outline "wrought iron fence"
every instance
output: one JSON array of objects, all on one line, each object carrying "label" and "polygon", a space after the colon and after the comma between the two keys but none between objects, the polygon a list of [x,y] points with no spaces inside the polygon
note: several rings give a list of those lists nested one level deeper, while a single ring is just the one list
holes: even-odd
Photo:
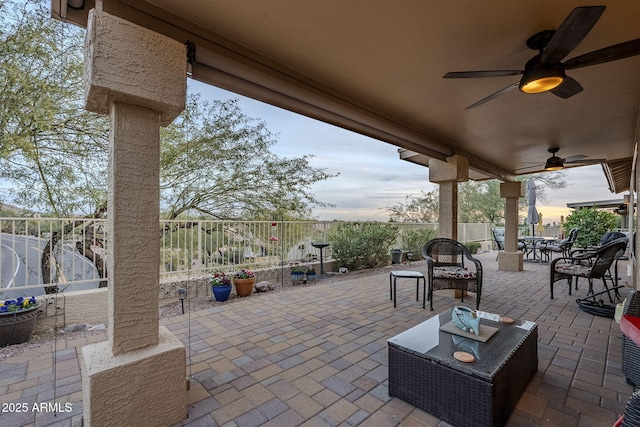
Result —
[{"label": "wrought iron fence", "polygon": [[75,290],[96,288],[107,284],[103,276],[106,272],[105,263],[105,220],[80,219],[3,218],[0,221],[0,290],[4,299],[29,292],[34,295],[39,295],[57,290],[64,291],[71,287]]},{"label": "wrought iron fence", "polygon": [[[161,281],[166,282],[218,270],[230,271],[243,268],[260,269],[286,265],[297,262],[312,262],[319,260],[320,249],[313,244],[329,243],[330,230],[343,222],[336,221],[224,221],[202,220],[162,220],[159,225],[161,233],[160,268]],[[105,219],[57,218],[0,218],[0,299],[27,294],[39,295],[51,292],[90,289],[106,286],[107,276],[106,262],[109,246]],[[419,224],[395,223],[399,231],[394,247],[406,249],[423,244],[420,232],[426,230],[437,232],[438,224]],[[490,241],[490,224],[459,224],[459,241]],[[332,249],[330,245],[323,249],[323,259],[332,260]]]},{"label": "wrought iron fence", "polygon": [[[302,221],[216,221],[204,220],[190,221],[175,220],[161,222],[162,235],[161,239],[161,278],[182,277],[186,273],[197,271],[210,271],[214,269],[228,270],[241,268],[256,269],[285,265],[292,262],[312,261],[319,258],[319,249],[312,245],[327,242],[327,232],[338,223],[332,222]],[[331,258],[331,249],[329,245],[323,252],[324,257]]]}]

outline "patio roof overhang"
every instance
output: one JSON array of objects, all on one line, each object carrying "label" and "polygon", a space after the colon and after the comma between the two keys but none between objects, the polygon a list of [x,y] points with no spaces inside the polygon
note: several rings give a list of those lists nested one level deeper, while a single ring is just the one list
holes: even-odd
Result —
[{"label": "patio roof overhang", "polygon": [[578,209],[595,207],[604,209],[609,208],[613,209],[618,208],[625,203],[625,199],[612,199],[610,200],[586,201],[581,202],[577,202],[567,203],[567,207],[571,209]]},{"label": "patio roof overhang", "polygon": [[[518,80],[514,76],[478,79],[442,79],[447,71],[491,69],[520,69],[535,53],[523,43],[529,36],[543,29],[556,29],[573,9],[584,4],[578,1],[560,2],[538,0],[524,4],[505,0],[493,0],[490,7],[476,1],[453,2],[358,2],[325,1],[319,2],[274,1],[270,2],[131,0],[102,0],[103,10],[181,41],[196,43],[196,56],[191,77],[231,91],[388,142],[401,148],[401,158],[426,165],[429,158],[443,160],[455,153],[469,158],[470,179],[497,178],[508,182],[518,175],[542,171],[549,147],[560,147],[559,157],[578,155],[606,159],[603,168],[612,192],[628,191],[640,95],[640,56],[569,71],[585,90],[567,100],[548,94],[527,95],[514,90],[477,108],[465,110],[470,104]],[[640,3],[605,0],[606,12],[569,57],[640,37],[635,17],[640,16]],[[86,26],[86,13],[96,2],[85,0],[83,10],[67,9],[64,19]],[[61,15],[60,1],[52,0],[53,15]]]}]

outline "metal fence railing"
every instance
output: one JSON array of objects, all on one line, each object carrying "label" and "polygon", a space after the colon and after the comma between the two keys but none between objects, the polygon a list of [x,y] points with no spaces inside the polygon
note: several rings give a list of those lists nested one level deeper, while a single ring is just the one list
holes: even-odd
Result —
[{"label": "metal fence railing", "polygon": [[89,289],[106,286],[106,281],[102,276],[106,270],[105,263],[106,240],[105,233],[106,220],[82,219],[0,218],[0,290],[3,299],[22,294],[27,288],[31,294],[40,295],[57,288],[63,291],[72,285],[74,290]]},{"label": "metal fence railing", "polygon": [[[339,223],[333,222],[301,221],[211,221],[207,220],[189,221],[161,221],[162,236],[161,241],[161,278],[183,275],[188,272],[217,269],[235,269],[244,268],[255,269],[266,268],[301,261],[311,261],[319,257],[319,249],[312,244],[326,242],[328,231]],[[323,257],[331,258],[331,247],[323,250]]]},{"label": "metal fence railing", "polygon": [[[296,262],[312,262],[319,259],[320,251],[313,243],[330,242],[331,230],[343,222],[336,221],[225,221],[203,220],[161,220],[159,226],[161,231],[160,270],[161,281],[169,281],[200,273],[205,274],[215,269],[229,271],[243,268],[260,269],[286,265]],[[41,295],[49,292],[91,289],[106,286],[106,261],[109,245],[105,219],[61,218],[0,218],[0,299],[26,294]],[[491,241],[490,224],[459,224],[459,241]],[[438,224],[392,223],[400,229],[394,247],[403,248],[412,232],[427,229],[437,233]],[[332,260],[332,246],[323,249],[324,260]]]}]

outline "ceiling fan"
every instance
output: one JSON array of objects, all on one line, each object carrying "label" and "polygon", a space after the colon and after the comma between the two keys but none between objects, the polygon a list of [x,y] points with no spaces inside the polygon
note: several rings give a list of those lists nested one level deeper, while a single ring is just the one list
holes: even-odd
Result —
[{"label": "ceiling fan", "polygon": [[535,34],[525,42],[528,47],[539,52],[525,64],[524,70],[496,70],[449,72],[442,78],[477,78],[522,75],[520,80],[492,94],[469,106],[465,109],[475,108],[517,87],[524,93],[539,93],[549,91],[555,95],[566,99],[582,91],[583,87],[574,79],[566,75],[565,71],[617,60],[640,54],[640,39],[632,40],[593,51],[561,62],[588,34],[604,12],[606,6],[586,6],[575,8],[564,21],[557,30],[545,30]]},{"label": "ceiling fan", "polygon": [[[548,158],[544,164],[544,170],[549,171],[557,171],[565,168],[565,165],[586,165],[599,164],[605,162],[607,159],[588,159],[586,155],[581,154],[572,156],[565,158],[561,158],[556,155],[560,148],[558,147],[548,148],[548,151],[552,156]],[[532,166],[530,166],[518,169],[519,170],[543,167],[543,163]]]}]

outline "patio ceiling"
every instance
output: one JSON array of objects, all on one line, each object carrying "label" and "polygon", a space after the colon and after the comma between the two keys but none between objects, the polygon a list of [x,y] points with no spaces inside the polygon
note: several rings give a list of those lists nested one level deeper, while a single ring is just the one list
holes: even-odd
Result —
[{"label": "patio ceiling", "polygon": [[[472,179],[498,178],[506,180],[542,169],[550,147],[559,147],[560,158],[583,154],[590,158],[607,160],[603,167],[612,192],[628,190],[640,99],[640,56],[568,71],[585,89],[567,100],[548,93],[529,95],[513,90],[475,109],[464,108],[518,80],[519,76],[466,79],[442,79],[448,71],[507,69],[522,69],[526,61],[537,53],[525,46],[526,39],[538,31],[557,28],[575,7],[593,5],[592,1],[531,1],[493,0],[487,3],[470,0],[431,2],[412,0],[402,2],[321,0],[317,1],[272,0],[250,1],[164,0],[102,0],[103,10],[182,41],[190,40],[197,45],[192,77],[210,84],[380,139],[400,147],[401,158],[423,164],[458,153],[469,158]],[[596,25],[566,59],[601,48],[640,37],[640,2],[607,0],[596,3],[608,6]],[[87,10],[93,7],[93,0],[87,0],[82,11],[69,9],[65,19],[85,26]],[[59,10],[59,0],[51,0],[54,16]]]}]

